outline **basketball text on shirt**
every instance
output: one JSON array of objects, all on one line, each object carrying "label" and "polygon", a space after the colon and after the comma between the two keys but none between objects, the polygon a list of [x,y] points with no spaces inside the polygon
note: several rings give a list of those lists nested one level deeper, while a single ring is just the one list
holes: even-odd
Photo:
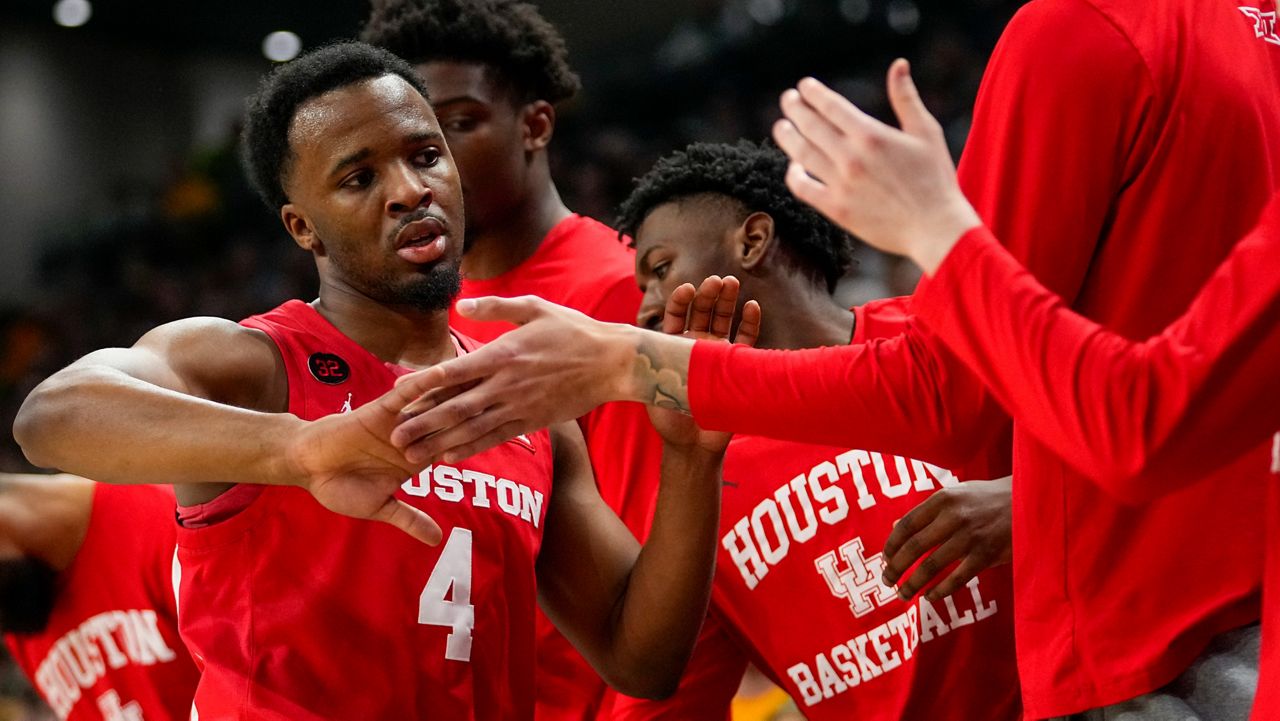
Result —
[{"label": "basketball text on shirt", "polygon": [[971,625],[993,616],[999,610],[995,600],[987,601],[981,596],[978,577],[968,580],[966,588],[947,597],[937,606],[922,595],[902,613],[871,629],[833,647],[814,652],[811,663],[808,659],[794,664],[787,669],[787,673],[798,689],[807,708],[897,669],[912,658],[920,643],[927,643],[956,629]]},{"label": "basketball text on shirt", "polygon": [[[772,567],[782,563],[794,545],[805,544],[817,534],[819,520],[826,525],[840,525],[849,516],[850,502],[845,486],[854,493],[858,508],[864,510],[876,505],[878,496],[897,499],[912,491],[926,493],[959,484],[959,480],[948,470],[912,459],[854,449],[840,454],[830,461],[824,461],[780,486],[749,513],[736,521],[721,541],[749,589],[755,589]],[[879,564],[874,574],[877,582],[885,563],[877,554],[867,561]]]}]

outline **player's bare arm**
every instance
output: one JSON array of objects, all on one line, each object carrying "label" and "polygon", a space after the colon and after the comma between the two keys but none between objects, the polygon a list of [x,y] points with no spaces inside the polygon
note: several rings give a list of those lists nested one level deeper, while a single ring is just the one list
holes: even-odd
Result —
[{"label": "player's bare arm", "polygon": [[598,495],[581,432],[571,421],[552,430],[556,467],[555,486],[538,563],[539,597],[544,611],[610,685],[628,695],[646,698],[663,698],[673,693],[690,655],[709,599],[719,507],[720,471],[723,452],[695,446],[664,445],[661,486],[652,531],[643,548]]},{"label": "player's bare arm", "polygon": [[[1012,555],[1012,476],[990,481],[971,481],[937,491],[897,522],[884,547],[886,565],[882,579],[887,586],[897,584],[899,596],[906,601],[926,587],[929,600],[937,600],[948,596],[987,568],[1010,562]],[[899,581],[918,562],[916,568],[905,580]],[[955,567],[948,575],[943,573],[958,561]]]},{"label": "player's bare arm", "polygon": [[[475,454],[522,433],[578,417],[602,403],[619,400],[635,401],[688,413],[687,379],[694,337],[659,333],[619,324],[600,323],[577,312],[532,297],[514,298],[485,298],[459,302],[457,311],[478,320],[503,320],[523,326],[472,353],[407,377],[427,388],[463,389],[442,402],[428,401],[405,408],[410,417],[392,434],[392,440],[414,463],[426,463],[435,458],[456,459]],[[710,307],[689,308],[689,329],[706,331],[715,323],[727,330],[730,316],[713,301]],[[737,330],[737,342],[754,342],[760,324],[760,306],[749,303]],[[697,294],[716,298],[725,280],[731,283],[736,297],[737,281],[713,277],[706,280]],[[693,304],[695,295],[691,287],[679,301]]]},{"label": "player's bare arm", "polygon": [[184,484],[225,483],[235,480],[266,483],[278,482],[283,475],[275,463],[283,456],[268,450],[297,425],[297,420],[283,414],[285,389],[272,387],[268,380],[280,375],[279,362],[263,335],[224,320],[197,318],[173,322],[150,331],[132,347],[99,350],[84,357],[44,381],[27,397],[15,424],[15,435],[31,462],[116,483],[170,483],[180,478]]},{"label": "player's bare arm", "polygon": [[26,399],[15,424],[15,435],[31,462],[112,483],[175,483],[182,503],[206,501],[235,482],[306,487],[326,508],[349,515],[386,521],[427,542],[437,542],[441,533],[433,521],[392,497],[405,477],[419,470],[386,441],[404,405],[425,390],[407,383],[356,412],[308,423],[286,412],[287,390],[279,356],[265,334],[219,319],[187,319],[162,326],[146,334],[133,347],[101,350],[88,355],[47,379]]}]

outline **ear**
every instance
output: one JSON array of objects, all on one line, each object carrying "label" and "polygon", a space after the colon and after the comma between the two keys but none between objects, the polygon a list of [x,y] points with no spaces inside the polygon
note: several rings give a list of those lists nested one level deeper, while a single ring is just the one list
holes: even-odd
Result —
[{"label": "ear", "polygon": [[312,251],[321,256],[325,255],[325,250],[311,223],[293,203],[288,203],[281,207],[281,219],[287,231],[293,238],[299,247],[305,250]]},{"label": "ear", "polygon": [[533,152],[545,149],[551,140],[554,131],[556,116],[554,106],[544,100],[538,100],[523,106],[521,113],[521,119],[524,147],[525,152]]},{"label": "ear", "polygon": [[748,271],[760,269],[775,243],[775,234],[774,221],[769,214],[762,212],[754,212],[747,217],[735,233],[736,248],[735,253],[740,266]]}]

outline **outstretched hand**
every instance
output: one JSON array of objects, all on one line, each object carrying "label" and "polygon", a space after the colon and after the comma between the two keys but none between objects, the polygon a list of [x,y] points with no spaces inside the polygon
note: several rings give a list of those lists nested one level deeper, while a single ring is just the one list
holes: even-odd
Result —
[{"label": "outstretched hand", "polygon": [[291,476],[329,510],[352,517],[389,523],[422,542],[437,545],[443,536],[440,526],[423,511],[395,497],[405,480],[426,466],[408,461],[400,449],[392,445],[389,439],[393,430],[401,420],[401,408],[430,389],[421,383],[410,382],[398,385],[379,398],[348,413],[331,415],[302,425],[285,453]]},{"label": "outstretched hand", "polygon": [[[705,278],[697,288],[688,282],[674,289],[667,301],[662,324],[662,332],[671,335],[679,335],[698,340],[730,342],[732,333],[734,342],[753,347],[758,337],[761,323],[761,308],[756,301],[750,300],[743,305],[740,318],[736,318],[740,288],[740,282],[734,276]],[[650,405],[648,409],[651,422],[667,444],[676,446],[695,447],[716,453],[723,452],[733,434],[701,430],[690,416],[676,410]]]},{"label": "outstretched hand", "polygon": [[520,326],[485,346],[441,364],[400,378],[398,382],[433,391],[404,406],[402,420],[391,434],[391,442],[413,463],[427,464],[436,460],[455,461],[489,449],[515,436],[579,417],[604,402],[627,399],[621,385],[634,364],[634,341],[625,334],[633,328],[595,321],[583,314],[532,296],[513,298],[490,297],[459,301],[457,312],[475,321],[505,321]]},{"label": "outstretched hand", "polygon": [[[898,582],[898,594],[905,601],[924,588],[932,586],[926,595],[932,601],[948,596],[982,571],[1011,561],[1012,542],[1011,477],[990,481],[971,481],[937,491],[898,521],[886,542],[883,553],[887,563],[881,581],[891,586]],[[905,581],[897,582],[918,561],[916,569]],[[944,571],[958,561],[954,570],[939,581]]]},{"label": "outstretched hand", "polygon": [[941,126],[923,105],[905,60],[899,59],[890,67],[887,84],[890,102],[902,128],[897,130],[873,118],[818,81],[808,77],[780,97],[784,117],[772,128],[775,140],[792,161],[785,180],[794,194],[848,231],[881,250],[910,257],[932,274],[963,233],[982,223],[961,192]]}]

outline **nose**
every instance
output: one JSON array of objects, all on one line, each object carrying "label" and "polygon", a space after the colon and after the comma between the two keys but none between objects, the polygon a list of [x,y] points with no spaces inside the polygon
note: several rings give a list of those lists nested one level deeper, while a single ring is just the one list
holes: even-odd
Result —
[{"label": "nose", "polygon": [[639,327],[646,328],[650,330],[660,330],[663,316],[665,309],[665,304],[650,294],[646,293],[644,300],[637,314],[636,322]]},{"label": "nose", "polygon": [[386,211],[392,216],[412,212],[421,207],[429,206],[433,198],[433,192],[420,170],[407,163],[402,162],[396,165],[387,181]]}]

